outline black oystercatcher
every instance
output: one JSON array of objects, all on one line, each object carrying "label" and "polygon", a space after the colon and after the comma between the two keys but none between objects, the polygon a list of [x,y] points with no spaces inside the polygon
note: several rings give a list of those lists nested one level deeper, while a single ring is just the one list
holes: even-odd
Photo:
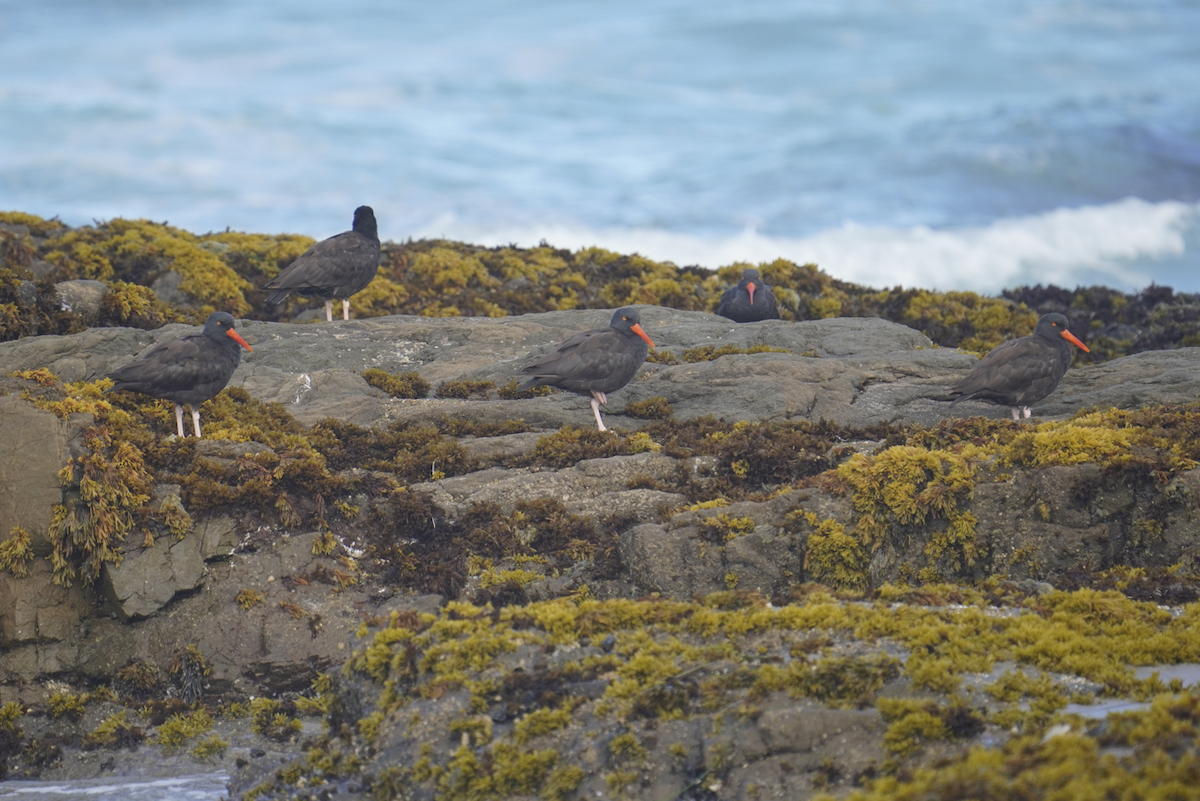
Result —
[{"label": "black oystercatcher", "polygon": [[201,437],[198,405],[214,397],[226,386],[240,361],[240,348],[253,350],[234,329],[234,318],[228,312],[214,312],[207,319],[202,333],[166,342],[155,347],[141,359],[124,365],[107,376],[116,383],[107,391],[128,390],[175,402],[178,436],[185,437],[182,404],[191,405],[196,438]]},{"label": "black oystercatcher", "polygon": [[723,294],[716,311],[717,314],[740,323],[780,318],[775,297],[770,287],[763,282],[757,269],[750,268],[743,271],[742,278],[737,285],[726,290]]},{"label": "black oystercatcher", "polygon": [[1041,316],[1033,335],[1004,342],[988,353],[971,372],[950,390],[956,397],[951,405],[965,399],[985,400],[1011,406],[1013,420],[1019,420],[1022,411],[1026,419],[1031,415],[1030,406],[1053,392],[1069,367],[1071,360],[1070,343],[1088,353],[1089,349],[1068,330],[1068,319],[1058,312]]},{"label": "black oystercatcher", "polygon": [[324,298],[327,321],[332,321],[332,298],[343,298],[343,318],[349,320],[349,297],[366,288],[377,274],[380,252],[380,244],[375,216],[371,207],[361,206],[355,210],[352,229],[324,240],[312,246],[278,275],[263,287],[268,290],[277,290],[266,301],[272,304],[281,303],[291,292]]},{"label": "black oystercatcher", "polygon": [[574,335],[562,343],[550,354],[521,370],[522,374],[531,376],[517,388],[523,390],[538,386],[552,386],[592,398],[591,405],[600,431],[606,431],[598,407],[607,403],[606,394],[624,387],[634,376],[654,344],[640,326],[640,316],[637,309],[626,307],[615,312],[608,327],[589,330]]}]

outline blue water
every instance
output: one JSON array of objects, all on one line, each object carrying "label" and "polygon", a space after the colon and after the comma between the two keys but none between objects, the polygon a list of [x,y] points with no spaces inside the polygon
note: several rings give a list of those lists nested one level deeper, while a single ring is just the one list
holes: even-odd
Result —
[{"label": "blue water", "polygon": [[197,232],[226,229],[328,236],[349,227],[352,209],[363,202],[375,207],[384,239],[444,236],[487,244],[599,246],[705,267],[783,257],[817,264],[839,278],[880,286],[898,284],[992,292],[1022,283],[1102,283],[1133,290],[1153,282],[1200,292],[1200,5],[1194,0],[1071,0],[788,2],[453,0],[444,3],[318,2],[0,0],[0,206],[80,224],[120,216],[165,220]]}]

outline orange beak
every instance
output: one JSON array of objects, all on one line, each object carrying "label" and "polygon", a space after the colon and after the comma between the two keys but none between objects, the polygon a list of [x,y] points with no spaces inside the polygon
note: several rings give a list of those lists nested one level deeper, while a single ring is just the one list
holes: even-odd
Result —
[{"label": "orange beak", "polygon": [[230,338],[234,340],[247,350],[253,353],[253,349],[234,329],[229,329],[226,333]]},{"label": "orange beak", "polygon": [[750,298],[751,306],[754,302],[753,298],[756,287],[753,282],[748,282],[746,287],[748,291]]},{"label": "orange beak", "polygon": [[1061,336],[1085,352],[1090,352],[1088,348],[1083,343],[1067,330],[1063,330]]},{"label": "orange beak", "polygon": [[651,347],[655,347],[655,345],[641,327],[640,324],[634,324],[630,329],[642,339]]}]

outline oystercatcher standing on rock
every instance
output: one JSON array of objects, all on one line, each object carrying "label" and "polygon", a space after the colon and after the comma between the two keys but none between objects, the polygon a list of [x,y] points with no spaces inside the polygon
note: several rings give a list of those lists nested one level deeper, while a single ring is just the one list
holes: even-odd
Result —
[{"label": "oystercatcher standing on rock", "polygon": [[268,290],[276,290],[266,301],[271,304],[279,304],[291,293],[324,298],[327,321],[332,321],[332,298],[343,298],[343,320],[349,320],[349,297],[366,288],[377,274],[380,252],[380,243],[373,208],[361,205],[355,210],[352,230],[331,237],[315,244],[263,287]]},{"label": "oystercatcher standing on rock", "polygon": [[640,325],[640,316],[637,309],[626,307],[615,312],[608,327],[589,330],[574,335],[562,343],[550,354],[522,369],[521,374],[531,376],[517,388],[523,390],[538,386],[552,386],[585,396],[591,395],[591,404],[599,430],[608,431],[601,418],[599,406],[607,404],[606,394],[622,388],[632,379],[654,345]]},{"label": "oystercatcher standing on rock", "polygon": [[228,383],[240,361],[240,347],[252,352],[251,346],[234,330],[234,318],[228,312],[215,312],[207,318],[203,332],[160,344],[140,359],[122,366],[108,375],[115,385],[106,391],[128,390],[175,402],[178,436],[185,437],[182,404],[190,404],[196,437],[201,438],[199,405],[217,395]]},{"label": "oystercatcher standing on rock", "polygon": [[1002,343],[987,354],[968,375],[951,388],[951,393],[956,396],[951,405],[965,399],[985,400],[1010,406],[1014,421],[1031,416],[1031,405],[1053,393],[1069,366],[1072,358],[1071,344],[1089,353],[1088,348],[1068,330],[1068,319],[1058,312],[1041,316],[1034,334]]}]

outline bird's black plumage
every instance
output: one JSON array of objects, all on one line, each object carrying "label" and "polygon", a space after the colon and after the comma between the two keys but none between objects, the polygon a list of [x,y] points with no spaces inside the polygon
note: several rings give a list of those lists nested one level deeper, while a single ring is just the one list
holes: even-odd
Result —
[{"label": "bird's black plumage", "polygon": [[600,418],[598,405],[606,403],[606,394],[620,389],[632,380],[653,345],[640,326],[640,315],[637,309],[626,307],[615,312],[608,327],[589,330],[573,335],[562,343],[551,353],[522,369],[521,374],[529,376],[517,389],[523,390],[538,386],[552,386],[592,398],[592,406],[600,430],[606,430]]},{"label": "bird's black plumage", "polygon": [[128,390],[175,402],[179,435],[183,437],[182,424],[182,404],[191,405],[197,434],[199,438],[198,405],[217,395],[228,383],[240,361],[240,348],[253,349],[234,331],[234,318],[228,312],[215,312],[207,318],[203,332],[160,344],[139,359],[124,365],[108,375],[115,383],[108,391]]},{"label": "bird's black plumage", "polygon": [[776,300],[770,286],[764,283],[757,269],[749,268],[743,271],[742,278],[737,285],[726,290],[723,294],[716,310],[717,314],[740,323],[780,318]]},{"label": "bird's black plumage", "polygon": [[1072,343],[1086,352],[1087,348],[1068,330],[1069,319],[1058,313],[1049,313],[1040,318],[1034,334],[1002,343],[984,356],[968,375],[951,388],[950,393],[955,396],[951,406],[965,399],[985,400],[1012,407],[1013,420],[1019,419],[1021,409],[1028,418],[1031,413],[1030,406],[1051,394],[1064,376],[1072,360]]},{"label": "bird's black plumage", "polygon": [[348,319],[349,298],[369,285],[377,273],[380,253],[380,242],[373,208],[361,205],[355,210],[352,230],[331,237],[315,244],[263,287],[268,290],[276,290],[266,301],[272,304],[279,304],[291,293],[320,297],[325,301],[327,320],[332,320],[332,298],[342,298],[344,319]]}]

